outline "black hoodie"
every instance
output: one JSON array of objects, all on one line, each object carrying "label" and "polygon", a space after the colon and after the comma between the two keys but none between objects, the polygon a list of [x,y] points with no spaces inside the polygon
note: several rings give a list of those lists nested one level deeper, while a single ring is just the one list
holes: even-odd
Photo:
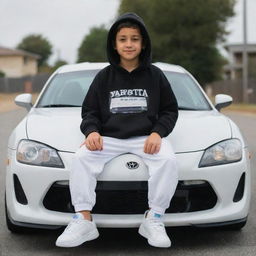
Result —
[{"label": "black hoodie", "polygon": [[[110,65],[103,69],[96,75],[84,100],[82,107],[82,122],[80,127],[83,134],[87,136],[92,132],[98,132],[102,135],[117,138],[123,139],[135,136],[139,136],[148,135],[153,132],[157,132],[162,137],[167,136],[174,128],[178,115],[178,108],[176,99],[169,83],[162,71],[151,63],[151,45],[149,36],[142,19],[134,13],[126,13],[118,18],[109,30],[107,42],[107,54]],[[118,54],[113,45],[115,38],[117,25],[127,21],[131,21],[139,25],[145,46],[140,55],[140,65],[130,73],[119,65],[120,59]]]}]

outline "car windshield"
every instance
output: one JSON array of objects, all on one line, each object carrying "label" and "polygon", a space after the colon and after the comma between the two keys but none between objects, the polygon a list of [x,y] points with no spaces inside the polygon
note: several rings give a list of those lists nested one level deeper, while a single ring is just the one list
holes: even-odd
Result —
[{"label": "car windshield", "polygon": [[181,73],[173,72],[167,71],[169,72],[164,72],[167,78],[170,83],[174,93],[177,99],[179,108],[181,110],[211,110],[211,108],[208,102],[196,83],[189,75],[185,73]]},{"label": "car windshield", "polygon": [[[81,107],[85,96],[93,79],[99,70],[89,70],[85,71],[78,71],[58,74],[53,77],[40,99],[36,107]],[[179,109],[184,110],[210,110],[211,108],[209,104],[203,94],[198,87],[198,86],[194,81],[188,74],[172,72],[164,72],[172,87],[174,93],[178,101]]]}]

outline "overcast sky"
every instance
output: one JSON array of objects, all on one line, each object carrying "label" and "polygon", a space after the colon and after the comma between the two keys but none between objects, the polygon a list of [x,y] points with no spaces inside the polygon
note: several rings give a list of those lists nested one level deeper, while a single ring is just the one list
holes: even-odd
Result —
[{"label": "overcast sky", "polygon": [[[89,31],[91,27],[103,24],[110,26],[116,17],[117,11],[119,4],[119,0],[0,0],[0,45],[6,47],[15,48],[22,38],[32,33],[41,34],[49,40],[52,44],[54,53],[50,61],[52,63],[57,59],[58,53],[62,59],[70,63],[74,63],[77,58],[77,50],[81,43],[84,37]],[[242,4],[243,0],[238,0],[235,8],[236,16],[229,21],[227,27],[230,34],[227,38],[228,43],[241,43],[243,38],[242,29]],[[248,10],[248,43],[256,43],[256,30],[255,26],[256,0],[247,0]]]}]

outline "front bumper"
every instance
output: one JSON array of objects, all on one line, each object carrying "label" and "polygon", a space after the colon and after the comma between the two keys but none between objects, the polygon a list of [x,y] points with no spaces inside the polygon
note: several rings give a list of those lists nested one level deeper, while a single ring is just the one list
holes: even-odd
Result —
[{"label": "front bumper", "polygon": [[[203,152],[196,152],[190,153],[176,154],[179,166],[179,181],[192,181],[196,180],[205,181],[211,186],[216,196],[216,202],[212,208],[205,210],[186,212],[166,213],[164,217],[164,222],[166,226],[212,225],[215,223],[224,223],[232,221],[243,220],[247,217],[249,211],[251,188],[251,176],[247,148],[243,153],[243,158],[240,162],[224,165],[202,168],[197,167]],[[56,182],[69,180],[69,172],[73,153],[59,152],[66,169],[49,168],[26,165],[16,162],[15,150],[8,150],[8,156],[10,160],[10,164],[7,168],[6,183],[6,190],[7,206],[10,219],[15,223],[21,223],[26,226],[42,226],[55,228],[60,226],[67,225],[71,218],[73,213],[54,211],[45,208],[44,199],[52,185]],[[93,216],[98,227],[138,227],[141,223],[143,214],[102,214],[94,213]],[[117,171],[108,164],[100,178],[101,181],[110,181],[110,176],[112,177],[112,181],[144,181],[148,179],[145,167],[142,163],[142,171],[127,177],[125,172],[121,172],[119,167]],[[27,198],[28,204],[22,204],[17,201],[14,189],[13,174],[17,175]],[[237,203],[233,201],[234,195],[241,177],[245,172],[245,182],[243,196]],[[127,155],[127,159],[137,156]]]}]

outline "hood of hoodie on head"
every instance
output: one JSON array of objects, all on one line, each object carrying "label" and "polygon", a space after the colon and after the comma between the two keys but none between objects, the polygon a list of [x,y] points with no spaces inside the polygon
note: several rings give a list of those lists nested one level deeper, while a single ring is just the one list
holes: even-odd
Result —
[{"label": "hood of hoodie on head", "polygon": [[145,49],[142,50],[140,54],[140,67],[144,67],[148,66],[151,62],[151,45],[150,38],[143,21],[137,14],[133,13],[125,13],[119,17],[111,27],[108,34],[107,43],[107,56],[110,63],[114,66],[119,66],[120,60],[119,54],[117,52],[114,48],[114,44],[116,35],[116,30],[119,24],[129,21],[138,25],[143,39],[143,44],[145,45]]}]

